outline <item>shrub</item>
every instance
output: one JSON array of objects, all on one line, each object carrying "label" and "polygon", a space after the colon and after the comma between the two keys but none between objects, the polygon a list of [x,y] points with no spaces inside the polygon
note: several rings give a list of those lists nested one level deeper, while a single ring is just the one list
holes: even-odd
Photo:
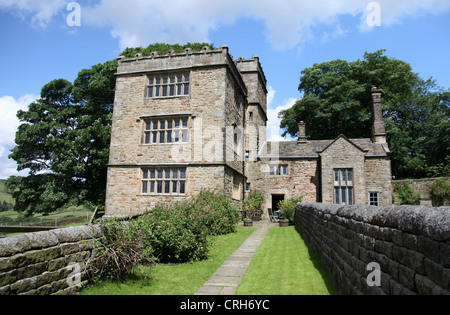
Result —
[{"label": "shrub", "polygon": [[295,207],[298,202],[301,202],[304,196],[303,195],[284,200],[279,202],[278,206],[281,211],[282,217],[288,220],[292,223],[294,223],[295,219]]},{"label": "shrub", "polygon": [[200,194],[193,198],[190,209],[192,214],[198,216],[200,223],[206,227],[208,235],[220,235],[235,232],[237,223],[239,218],[239,211],[237,207],[233,205],[229,199],[222,194],[203,190]]},{"label": "shrub", "polygon": [[401,182],[396,184],[394,191],[394,196],[395,202],[396,204],[409,205],[418,205],[420,202],[420,193],[415,193],[413,189],[409,184],[404,182]]},{"label": "shrub", "polygon": [[203,191],[190,201],[182,201],[170,203],[159,203],[147,213],[127,223],[119,220],[109,220],[102,224],[103,237],[102,241],[108,249],[102,249],[100,255],[88,262],[90,272],[93,276],[102,275],[109,279],[120,279],[138,264],[157,260],[164,263],[171,262],[177,263],[197,261],[207,258],[209,248],[208,235],[216,235],[234,232],[239,215],[239,211],[225,195],[208,191]]},{"label": "shrub", "polygon": [[98,253],[87,260],[85,268],[88,276],[92,281],[103,280],[123,280],[125,276],[131,273],[137,265],[150,264],[154,263],[153,251],[146,238],[139,230],[139,226],[134,222],[126,222],[115,219],[101,221],[100,226],[103,234],[100,240],[103,246],[99,248]]},{"label": "shrub", "polygon": [[141,228],[142,232],[148,240],[154,250],[154,255],[162,262],[185,262],[202,260],[206,258],[209,249],[207,237],[207,230],[198,217],[191,212],[191,204],[187,202],[175,202],[170,204],[158,204],[148,214],[144,215],[137,219]]},{"label": "shrub", "polygon": [[248,194],[244,199],[242,207],[245,212],[245,216],[247,217],[260,216],[262,213],[261,206],[264,202],[264,194],[262,191],[258,190],[251,190]]},{"label": "shrub", "polygon": [[450,202],[450,183],[448,179],[444,179],[440,178],[442,179],[436,179],[433,184],[431,188],[431,196],[436,204],[436,206],[440,206],[445,205],[445,204]]}]

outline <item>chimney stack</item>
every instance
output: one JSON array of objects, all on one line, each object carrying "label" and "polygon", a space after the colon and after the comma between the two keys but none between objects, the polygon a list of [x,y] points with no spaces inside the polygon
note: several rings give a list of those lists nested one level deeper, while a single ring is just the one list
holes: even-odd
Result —
[{"label": "chimney stack", "polygon": [[371,91],[371,96],[372,118],[372,141],[376,143],[386,143],[386,135],[385,126],[382,114],[382,104],[381,99],[382,91],[375,86],[372,86]]},{"label": "chimney stack", "polygon": [[300,121],[298,125],[299,127],[299,133],[298,142],[301,143],[305,143],[307,142],[306,133],[306,124],[302,121]]}]

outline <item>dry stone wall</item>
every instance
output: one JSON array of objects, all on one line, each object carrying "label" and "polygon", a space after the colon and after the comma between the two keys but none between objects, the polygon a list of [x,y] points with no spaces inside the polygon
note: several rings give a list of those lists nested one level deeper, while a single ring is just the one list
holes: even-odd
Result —
[{"label": "dry stone wall", "polygon": [[95,251],[101,245],[94,239],[100,237],[101,231],[98,226],[79,226],[52,230],[43,232],[29,233],[0,239],[0,295],[38,295],[61,294],[73,294],[85,282],[84,263]]},{"label": "dry stone wall", "polygon": [[320,259],[326,271],[331,275],[339,291],[344,294],[402,295],[406,294],[437,295],[450,295],[450,207],[435,208],[420,206],[390,206],[378,207],[363,205],[347,206],[313,203],[299,203],[296,207],[295,225],[297,229],[312,250]]}]

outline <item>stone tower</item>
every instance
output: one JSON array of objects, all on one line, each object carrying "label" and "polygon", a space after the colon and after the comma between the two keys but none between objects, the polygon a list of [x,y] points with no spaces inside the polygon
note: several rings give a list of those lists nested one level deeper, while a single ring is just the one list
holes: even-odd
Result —
[{"label": "stone tower", "polygon": [[197,195],[203,188],[224,193],[237,203],[243,199],[246,180],[245,169],[245,147],[244,127],[251,112],[256,125],[265,125],[266,115],[266,94],[265,77],[258,58],[233,60],[226,45],[214,50],[205,45],[200,52],[187,49],[182,53],[168,52],[165,56],[152,53],[149,57],[138,54],[133,58],[119,57],[108,170],[106,201],[106,215],[131,215],[143,213],[158,202],[169,200],[181,200]]}]

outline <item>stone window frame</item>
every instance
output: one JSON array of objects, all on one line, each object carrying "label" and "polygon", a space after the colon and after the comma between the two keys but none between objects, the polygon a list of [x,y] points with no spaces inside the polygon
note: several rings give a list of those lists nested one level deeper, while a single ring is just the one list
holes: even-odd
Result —
[{"label": "stone window frame", "polygon": [[142,195],[153,195],[160,196],[158,195],[171,196],[185,196],[187,188],[187,167],[166,167],[162,166],[160,167],[145,167],[141,168],[140,185],[140,191]]},{"label": "stone window frame", "polygon": [[353,205],[355,201],[354,190],[355,192],[354,185],[354,172],[353,168],[333,168],[333,201],[336,204],[344,204]]},{"label": "stone window frame", "polygon": [[152,73],[147,75],[146,98],[157,99],[175,97],[185,97],[190,95],[190,82],[191,76],[190,71],[183,71],[179,72],[174,72]]},{"label": "stone window frame", "polygon": [[287,164],[271,164],[273,165],[269,165],[269,176],[289,176],[289,165]]},{"label": "stone window frame", "polygon": [[161,145],[184,144],[188,144],[190,141],[190,119],[189,115],[175,115],[171,116],[155,116],[143,118],[143,125],[142,144],[147,145]]},{"label": "stone window frame", "polygon": [[369,191],[368,194],[369,205],[375,206],[379,206],[380,200],[380,192],[378,191]]}]

